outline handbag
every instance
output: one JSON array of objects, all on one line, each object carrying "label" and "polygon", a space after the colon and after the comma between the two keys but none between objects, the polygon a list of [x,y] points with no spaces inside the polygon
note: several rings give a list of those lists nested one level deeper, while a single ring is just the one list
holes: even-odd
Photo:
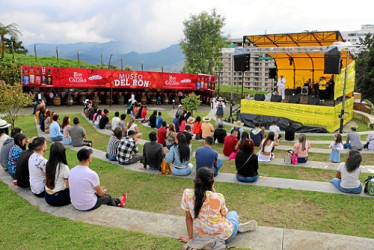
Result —
[{"label": "handbag", "polygon": [[368,176],[368,177],[365,181],[365,185],[364,192],[370,194],[368,195],[374,196],[374,183],[372,179],[374,178],[374,176]]},{"label": "handbag", "polygon": [[232,152],[229,156],[229,160],[234,160],[236,158],[237,152],[236,151]]},{"label": "handbag", "polygon": [[298,156],[295,152],[292,156],[291,161],[293,165],[297,165],[298,163]]},{"label": "handbag", "polygon": [[161,164],[161,170],[162,174],[166,175],[170,175],[172,173],[171,170],[171,165],[170,163],[166,163],[165,158],[164,158]]}]

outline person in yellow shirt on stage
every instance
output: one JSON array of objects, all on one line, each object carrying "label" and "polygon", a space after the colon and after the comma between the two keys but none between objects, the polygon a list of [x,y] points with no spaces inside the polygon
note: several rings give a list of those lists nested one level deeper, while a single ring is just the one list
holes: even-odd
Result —
[{"label": "person in yellow shirt on stage", "polygon": [[323,102],[326,97],[326,94],[327,84],[326,80],[324,76],[321,76],[319,82],[319,84],[320,98]]}]

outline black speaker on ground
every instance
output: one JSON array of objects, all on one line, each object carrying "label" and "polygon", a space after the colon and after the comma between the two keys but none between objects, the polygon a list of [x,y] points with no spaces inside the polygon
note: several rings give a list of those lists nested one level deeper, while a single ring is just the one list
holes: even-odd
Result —
[{"label": "black speaker on ground", "polygon": [[308,104],[313,105],[318,105],[319,103],[319,98],[317,97],[312,96],[308,96]]},{"label": "black speaker on ground", "polygon": [[245,54],[234,55],[234,70],[237,71],[247,71],[251,68],[249,66],[250,54],[247,53]]},{"label": "black speaker on ground", "polygon": [[281,102],[282,101],[282,97],[279,95],[271,95],[271,100],[270,98],[271,102]]},{"label": "black speaker on ground", "polygon": [[255,94],[255,100],[258,101],[264,101],[265,99],[265,95],[263,94]]},{"label": "black speaker on ground", "polygon": [[289,99],[289,103],[299,103],[300,101],[300,96],[298,95],[291,95]]},{"label": "black speaker on ground", "polygon": [[324,74],[340,74],[341,70],[341,55],[337,47],[333,47],[333,48],[328,50],[324,55],[324,61],[325,65],[324,70]]},{"label": "black speaker on ground", "polygon": [[277,75],[277,68],[269,68],[269,78],[271,79],[275,79]]},{"label": "black speaker on ground", "polygon": [[293,89],[285,89],[285,95],[291,95],[295,92],[294,91]]}]

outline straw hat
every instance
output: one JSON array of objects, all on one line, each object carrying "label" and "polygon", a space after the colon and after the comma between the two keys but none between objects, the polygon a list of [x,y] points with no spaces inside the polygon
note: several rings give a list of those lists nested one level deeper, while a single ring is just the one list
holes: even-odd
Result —
[{"label": "straw hat", "polygon": [[0,129],[7,128],[11,126],[11,125],[4,120],[0,119]]},{"label": "straw hat", "polygon": [[225,100],[221,97],[220,97],[216,100],[220,101],[224,101]]},{"label": "straw hat", "polygon": [[180,104],[179,103],[178,108],[181,108],[183,106]]},{"label": "straw hat", "polygon": [[244,126],[244,122],[243,124],[241,121],[237,121],[233,123],[234,127],[240,128]]},{"label": "straw hat", "polygon": [[206,122],[208,122],[212,119],[208,116],[204,116],[206,117],[203,117],[203,121]]},{"label": "straw hat", "polygon": [[193,123],[195,121],[195,117],[194,119],[191,115],[187,120],[187,123]]}]

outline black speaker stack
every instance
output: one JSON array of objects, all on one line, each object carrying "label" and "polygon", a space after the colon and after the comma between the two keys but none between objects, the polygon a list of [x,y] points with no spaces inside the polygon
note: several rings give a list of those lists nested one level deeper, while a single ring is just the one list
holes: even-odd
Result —
[{"label": "black speaker stack", "polygon": [[324,61],[325,65],[324,70],[324,74],[340,74],[341,70],[341,55],[337,47],[333,47],[333,48],[328,50],[324,55]]},{"label": "black speaker stack", "polygon": [[236,71],[240,71],[245,72],[243,71],[248,71],[250,68],[249,61],[250,63],[250,54],[248,53],[244,53],[246,54],[242,54],[234,55],[234,70]]}]

